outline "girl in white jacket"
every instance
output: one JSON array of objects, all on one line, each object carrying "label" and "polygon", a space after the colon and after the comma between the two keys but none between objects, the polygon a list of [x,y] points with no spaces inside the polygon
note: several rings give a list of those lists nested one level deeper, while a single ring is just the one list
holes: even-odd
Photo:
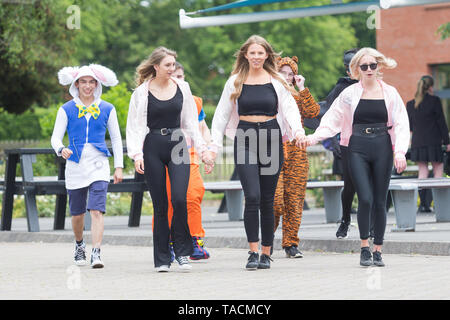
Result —
[{"label": "girl in white jacket", "polygon": [[[270,268],[270,250],[273,243],[274,227],[273,201],[279,174],[283,161],[283,153],[282,140],[291,140],[296,139],[299,144],[305,139],[298,107],[284,78],[277,72],[275,59],[278,55],[273,50],[271,46],[264,38],[255,35],[250,37],[241,47],[237,54],[237,58],[231,76],[226,83],[212,122],[211,132],[212,136],[211,150],[208,154],[210,164],[215,159],[218,150],[222,145],[224,132],[234,140],[234,159],[236,167],[244,192],[245,200],[244,223],[250,250],[246,268],[252,270]],[[260,259],[258,254],[259,231],[259,219],[261,219],[262,253]]]},{"label": "girl in white jacket", "polygon": [[[193,251],[193,245],[187,221],[187,215],[186,196],[190,173],[190,162],[186,139],[190,140],[190,145],[194,145],[201,159],[207,146],[200,133],[198,124],[197,109],[189,87],[188,83],[171,76],[175,70],[176,52],[160,46],[137,68],[137,87],[131,97],[127,121],[126,136],[128,154],[134,161],[136,172],[144,174],[151,195],[154,211],[153,237],[154,251],[154,263],[158,272],[165,272],[169,271],[171,256],[169,244],[172,239],[176,259],[182,271],[192,269],[187,258]],[[173,210],[172,224],[170,230],[168,222],[168,208],[166,188],[166,166],[171,182],[171,199]]]}]

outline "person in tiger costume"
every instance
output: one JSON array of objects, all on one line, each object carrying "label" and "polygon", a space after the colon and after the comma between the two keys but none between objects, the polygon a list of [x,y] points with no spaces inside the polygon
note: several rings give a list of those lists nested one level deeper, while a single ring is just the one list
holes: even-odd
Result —
[{"label": "person in tiger costume", "polygon": [[[274,230],[276,231],[282,215],[282,246],[285,251],[288,258],[300,258],[304,256],[298,249],[299,239],[298,234],[301,222],[304,201],[305,197],[308,174],[309,164],[305,148],[300,148],[295,145],[295,141],[290,142],[288,141],[283,144],[284,154],[284,161],[277,185],[274,202],[274,211],[275,219]],[[278,70],[285,78],[289,85],[298,87],[298,92],[294,96],[301,114],[302,124],[304,118],[315,118],[319,113],[320,107],[310,93],[309,89],[304,86],[305,80],[303,76],[298,74],[298,59],[295,55],[292,58],[288,57],[278,59]]]}]

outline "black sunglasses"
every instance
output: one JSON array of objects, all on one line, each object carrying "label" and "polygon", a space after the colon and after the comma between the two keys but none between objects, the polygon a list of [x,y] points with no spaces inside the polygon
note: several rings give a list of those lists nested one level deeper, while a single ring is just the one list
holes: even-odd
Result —
[{"label": "black sunglasses", "polygon": [[370,65],[366,64],[360,65],[360,69],[363,71],[367,71],[369,66],[370,66],[370,69],[373,70],[377,69],[377,63],[373,63],[369,64]]}]

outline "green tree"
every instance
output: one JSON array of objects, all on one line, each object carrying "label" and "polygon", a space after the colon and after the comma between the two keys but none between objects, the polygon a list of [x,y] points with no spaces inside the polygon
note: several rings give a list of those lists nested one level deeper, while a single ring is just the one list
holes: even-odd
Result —
[{"label": "green tree", "polygon": [[16,113],[21,113],[35,103],[45,105],[60,92],[58,83],[55,76],[58,69],[70,59],[70,43],[73,33],[66,29],[66,9],[70,4],[68,0],[55,1],[51,0],[38,0],[21,3],[12,1],[0,1],[0,75],[0,106],[9,112]]}]

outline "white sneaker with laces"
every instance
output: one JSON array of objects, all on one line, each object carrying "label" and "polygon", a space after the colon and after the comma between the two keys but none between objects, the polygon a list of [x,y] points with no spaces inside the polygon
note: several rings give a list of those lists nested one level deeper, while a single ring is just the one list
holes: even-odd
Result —
[{"label": "white sneaker with laces", "polygon": [[103,268],[104,266],[104,264],[100,258],[100,248],[93,248],[91,254],[91,267],[94,268]]},{"label": "white sneaker with laces", "polygon": [[84,240],[80,245],[76,244],[75,246],[74,259],[74,263],[78,266],[82,266],[87,265],[87,262],[85,249],[86,245],[85,246]]},{"label": "white sneaker with laces", "polygon": [[179,256],[181,257],[176,257],[176,261],[177,261],[179,265],[179,269],[183,270],[184,271],[188,271],[192,269],[192,267],[189,263],[188,257],[186,256]]}]

